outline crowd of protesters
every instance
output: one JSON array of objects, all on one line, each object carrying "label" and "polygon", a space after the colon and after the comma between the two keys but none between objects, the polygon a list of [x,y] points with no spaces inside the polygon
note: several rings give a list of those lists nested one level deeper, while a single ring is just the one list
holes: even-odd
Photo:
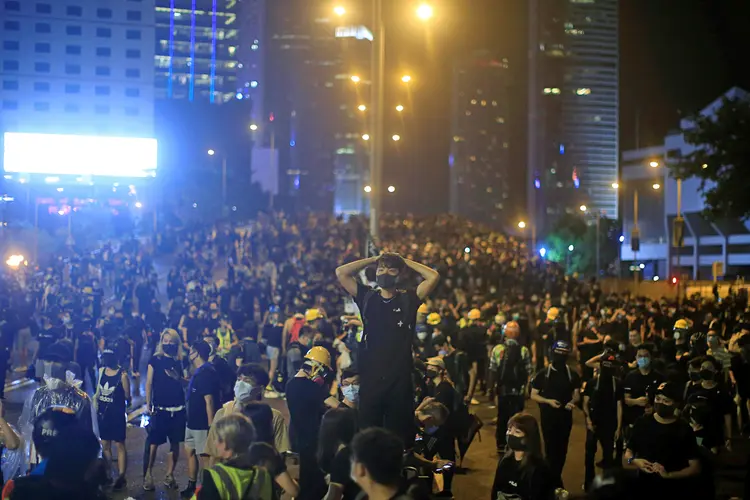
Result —
[{"label": "crowd of protesters", "polygon": [[[164,487],[181,490],[182,498],[253,498],[352,499],[364,493],[372,500],[462,496],[453,490],[454,475],[483,423],[472,411],[481,403],[496,406],[497,469],[491,499],[549,499],[566,495],[562,479],[575,412],[583,412],[587,429],[584,453],[584,488],[592,498],[652,498],[700,492],[700,498],[715,498],[714,468],[749,424],[747,399],[750,391],[750,320],[746,324],[747,296],[735,293],[721,300],[650,300],[634,296],[603,294],[595,280],[582,282],[565,275],[564,269],[528,251],[524,243],[450,216],[385,220],[380,247],[371,257],[364,220],[306,214],[299,217],[279,213],[260,217],[245,227],[195,227],[174,238],[176,249],[162,290],[150,250],[134,240],[58,261],[51,267],[5,281],[0,378],[12,365],[42,383],[27,403],[17,429],[0,424],[5,447],[26,445],[26,462],[17,469],[31,474],[8,482],[2,498],[99,498],[107,491],[127,488],[127,411],[142,389],[145,407],[140,421],[147,429],[142,488],[155,490],[154,467],[159,446],[169,445]],[[100,444],[71,451],[57,445],[90,435]],[[188,467],[187,483],[179,486],[174,474],[182,450]],[[266,401],[285,397],[290,422]],[[529,399],[539,406],[539,419],[528,413]],[[291,462],[300,465],[296,479],[286,468]],[[140,374],[142,354],[152,355]],[[38,347],[32,357],[29,348],[34,338]]]}]

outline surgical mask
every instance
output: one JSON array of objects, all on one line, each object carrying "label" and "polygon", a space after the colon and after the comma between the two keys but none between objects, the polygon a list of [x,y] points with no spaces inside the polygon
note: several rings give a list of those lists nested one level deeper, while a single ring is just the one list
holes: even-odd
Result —
[{"label": "surgical mask", "polygon": [[359,393],[360,385],[350,385],[348,386],[342,387],[342,392],[345,398],[350,401],[355,402],[359,401]]},{"label": "surgical mask", "polygon": [[674,340],[679,340],[681,337],[681,335],[679,331],[675,331],[673,335]]},{"label": "surgical mask", "polygon": [[638,367],[644,369],[649,367],[651,362],[650,358],[646,357],[640,357],[638,358],[637,359],[637,363]]},{"label": "surgical mask", "polygon": [[675,417],[675,410],[674,406],[663,403],[657,403],[654,405],[654,409],[657,415],[665,419],[670,419]]},{"label": "surgical mask", "polygon": [[514,451],[526,451],[526,444],[524,438],[510,434],[506,435],[506,441],[509,448]]},{"label": "surgical mask", "polygon": [[176,344],[162,344],[162,348],[164,353],[169,356],[176,356],[178,353],[178,345]]},{"label": "surgical mask", "polygon": [[247,382],[241,380],[237,380],[235,384],[234,389],[235,398],[237,402],[243,403],[248,401],[252,399],[252,394],[253,386]]},{"label": "surgical mask", "polygon": [[428,332],[419,332],[418,334],[417,332],[417,337],[419,340],[424,341],[428,336]]},{"label": "surgical mask", "polygon": [[396,287],[397,277],[386,273],[384,274],[377,275],[376,280],[377,285],[381,288],[386,289],[393,289]]},{"label": "surgical mask", "polygon": [[699,373],[702,380],[708,381],[712,381],[714,380],[716,376],[716,372],[712,370],[708,369],[701,369]]}]

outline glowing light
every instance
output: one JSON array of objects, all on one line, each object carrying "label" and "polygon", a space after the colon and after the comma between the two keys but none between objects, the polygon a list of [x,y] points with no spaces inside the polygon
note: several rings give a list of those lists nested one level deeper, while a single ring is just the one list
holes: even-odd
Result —
[{"label": "glowing light", "polygon": [[232,211],[237,211],[237,207],[236,206],[232,206]]},{"label": "glowing light", "polygon": [[660,280],[660,277],[658,276],[654,276],[653,279],[654,282],[656,282]]},{"label": "glowing light", "polygon": [[402,105],[398,105],[397,104],[396,109],[398,112],[402,112],[404,110],[404,106]]},{"label": "glowing light", "polygon": [[708,165],[704,163],[703,165],[702,163],[702,169],[707,169],[708,167]]},{"label": "glowing light", "polygon": [[63,216],[65,215],[65,211],[64,210],[60,210],[56,213],[58,213],[58,215]]},{"label": "glowing light", "polygon": [[207,152],[208,155],[211,156],[215,155],[215,151],[213,149],[209,149]]},{"label": "glowing light", "polygon": [[653,168],[657,168],[659,166],[659,162],[657,161],[651,161],[649,164],[650,167]]},{"label": "glowing light", "polygon": [[363,112],[367,110],[367,106],[363,104],[362,104],[358,106],[358,110]]},{"label": "glowing light", "polygon": [[368,141],[370,138],[369,134],[363,134],[362,137],[363,140]]},{"label": "glowing light", "polygon": [[63,192],[64,190],[64,188],[60,187],[59,186],[56,190],[58,191],[56,192]]},{"label": "glowing light", "polygon": [[672,277],[672,284],[677,284],[678,280],[677,277]]},{"label": "glowing light", "polygon": [[568,246],[568,250],[569,252],[573,252],[575,247],[572,244]]},{"label": "glowing light", "polygon": [[142,203],[139,201],[135,203],[135,207],[139,209],[143,207]]},{"label": "glowing light", "polygon": [[361,79],[359,76],[355,75],[352,76],[351,77],[351,81],[355,83],[359,83],[361,80]]},{"label": "glowing light", "polygon": [[387,189],[389,193],[394,193],[396,189],[395,187],[391,185],[390,187],[389,185]]},{"label": "glowing light", "polygon": [[469,254],[471,251],[470,247],[466,246],[468,247],[465,247],[464,252],[467,254]]},{"label": "glowing light", "polygon": [[614,181],[611,185],[613,189],[619,189],[619,183],[615,182]]},{"label": "glowing light", "polygon": [[10,267],[14,269],[16,269],[25,261],[25,257],[22,255],[12,255],[6,260],[6,264]]},{"label": "glowing light", "polygon": [[249,128],[250,128],[251,131],[257,131],[258,129],[258,125],[256,124],[251,124]]},{"label": "glowing light", "polygon": [[524,221],[520,221],[519,223],[518,221],[518,227],[521,229],[525,229],[526,227],[526,223]]},{"label": "glowing light", "polygon": [[192,206],[193,208],[197,208],[198,204],[197,206],[197,203],[193,203]]},{"label": "glowing light", "polygon": [[652,186],[653,189],[655,190],[659,190],[661,186],[660,185],[659,183],[654,183]]},{"label": "glowing light", "polygon": [[586,212],[587,210],[587,206],[585,205],[581,205],[579,208],[581,212]]},{"label": "glowing light", "polygon": [[580,96],[587,95],[588,95],[591,93],[591,89],[589,88],[579,88],[576,90],[576,94]]},{"label": "glowing light", "polygon": [[402,82],[405,83],[409,83],[411,80],[411,76],[407,75],[404,75],[401,79]]},{"label": "glowing light", "polygon": [[393,141],[400,141],[401,137],[400,135],[396,134],[395,133],[392,137]]},{"label": "glowing light", "polygon": [[641,263],[640,265],[639,263],[639,267],[641,270],[645,269],[645,264]]},{"label": "glowing light", "polygon": [[423,20],[426,20],[432,18],[434,14],[434,10],[430,5],[426,4],[420,4],[416,11],[417,17]]},{"label": "glowing light", "polygon": [[625,241],[625,236],[623,235],[622,234],[619,238],[619,242],[622,243]]},{"label": "glowing light", "polygon": [[243,94],[239,92],[235,94],[237,95],[235,96],[237,100],[242,100],[244,96],[243,95]]},{"label": "glowing light", "polygon": [[45,177],[45,183],[55,183],[59,182],[60,178],[55,176]]},{"label": "glowing light", "polygon": [[366,193],[370,193],[372,190],[371,186],[367,185],[365,187],[364,185],[364,190]]},{"label": "glowing light", "polygon": [[342,6],[336,6],[335,8],[334,6],[333,12],[338,16],[344,16],[346,13],[346,9]]},{"label": "glowing light", "polygon": [[253,88],[257,88],[259,84],[257,83],[259,82],[254,80],[250,82],[250,87]]},{"label": "glowing light", "polygon": [[539,249],[539,253],[542,258],[544,258],[545,257],[547,252],[546,248],[543,247]]},{"label": "glowing light", "polygon": [[536,189],[540,189],[541,188],[541,184],[540,179],[536,178],[534,182],[534,185]]}]

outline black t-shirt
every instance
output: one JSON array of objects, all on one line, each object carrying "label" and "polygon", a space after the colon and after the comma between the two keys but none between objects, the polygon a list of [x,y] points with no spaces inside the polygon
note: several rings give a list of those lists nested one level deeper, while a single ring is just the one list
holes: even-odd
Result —
[{"label": "black t-shirt", "polygon": [[487,358],[487,339],[486,328],[477,326],[470,326],[459,331],[458,342],[460,348],[467,354],[469,363],[475,362],[479,363]]},{"label": "black t-shirt", "polygon": [[663,424],[656,421],[654,415],[646,415],[636,420],[628,447],[634,454],[635,458],[642,458],[650,462],[655,462],[661,464],[669,472],[679,471],[687,467],[690,460],[698,458],[697,443],[693,432],[688,423],[680,419],[670,424]]},{"label": "black t-shirt", "polygon": [[[559,401],[563,406],[572,401],[573,391],[580,388],[581,382],[579,375],[567,366],[565,370],[556,370],[550,366],[543,370],[539,371],[532,381],[532,388],[539,390],[540,395],[546,398]],[[548,405],[542,405],[542,408],[547,408]]]},{"label": "black t-shirt", "polygon": [[343,493],[342,500],[354,500],[359,494],[361,490],[357,484],[351,478],[351,449],[346,445],[337,452],[331,464],[330,471],[325,471],[330,473],[330,482],[343,485]]},{"label": "black t-shirt", "polygon": [[286,389],[286,396],[290,417],[290,425],[292,444],[295,451],[305,450],[314,451],[317,446],[319,428],[325,409],[324,401],[328,398],[328,393],[325,387],[305,377],[293,377],[288,383]]},{"label": "black t-shirt", "polygon": [[501,458],[498,464],[493,484],[491,498],[498,498],[499,494],[503,494],[503,498],[517,500],[553,500],[555,489],[562,486],[561,479],[554,476],[549,467],[544,461],[534,465],[533,472],[524,474],[519,462],[512,455]]},{"label": "black t-shirt", "polygon": [[417,310],[421,302],[414,290],[400,292],[390,299],[383,299],[379,292],[371,293],[366,305],[365,299],[371,289],[358,282],[355,300],[363,316],[364,322],[363,338],[359,345],[358,359],[362,388],[377,387],[387,387],[397,380],[408,380],[412,370],[412,346],[416,321]]},{"label": "black t-shirt", "polygon": [[453,385],[446,381],[442,381],[436,386],[434,386],[434,397],[436,401],[442,404],[451,412],[454,410],[458,395],[456,390]]},{"label": "black t-shirt", "polygon": [[613,375],[600,375],[587,382],[584,389],[583,394],[589,397],[589,413],[592,420],[596,425],[601,425],[616,426],[617,420],[617,403],[623,400],[623,391],[620,383]]},{"label": "black t-shirt", "polygon": [[578,340],[579,344],[578,348],[580,355],[580,364],[585,364],[585,362],[601,353],[603,349],[603,343],[599,341],[595,343],[581,344],[584,338],[596,338],[595,333],[585,330],[578,334]]},{"label": "black t-shirt", "polygon": [[279,348],[281,348],[283,326],[274,325],[270,324],[266,324],[263,328],[263,337],[266,341],[268,346]]},{"label": "black t-shirt", "polygon": [[62,333],[59,328],[55,327],[51,327],[46,329],[41,330],[37,336],[37,339],[39,344],[37,356],[39,359],[43,359],[48,349],[53,343],[62,338]]},{"label": "black t-shirt", "polygon": [[686,403],[697,405],[704,406],[710,411],[707,420],[704,424],[704,438],[703,445],[707,448],[720,447],[724,441],[724,416],[732,413],[735,408],[734,402],[730,394],[726,391],[717,386],[711,389],[707,389],[698,384],[691,390]]},{"label": "black t-shirt", "polygon": [[218,376],[214,368],[210,363],[206,363],[196,370],[188,386],[186,402],[187,410],[187,427],[193,430],[209,430],[209,424],[205,396],[212,396],[213,400],[214,414],[219,406],[219,381]]},{"label": "black t-shirt", "polygon": [[[637,399],[644,396],[650,396],[661,383],[665,381],[664,375],[652,369],[648,374],[644,375],[637,369],[630,372],[625,378],[623,384],[623,391],[632,399]],[[645,413],[645,407],[635,405],[629,406],[623,402],[623,420],[625,424],[633,424],[637,419]]]},{"label": "black t-shirt", "polygon": [[188,341],[191,344],[200,338],[201,338],[205,325],[203,321],[199,317],[194,317],[186,316],[183,325],[187,331],[187,335]]},{"label": "black t-shirt", "polygon": [[149,360],[149,366],[153,366],[153,371],[152,404],[156,407],[163,407],[163,408],[184,406],[185,402],[184,392],[182,388],[182,367],[181,362],[177,359],[166,356],[156,355]]}]

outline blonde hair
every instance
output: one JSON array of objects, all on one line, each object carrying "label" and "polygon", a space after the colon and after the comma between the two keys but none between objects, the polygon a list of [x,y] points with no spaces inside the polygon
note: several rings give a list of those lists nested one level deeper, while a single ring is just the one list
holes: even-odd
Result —
[{"label": "blonde hair", "polygon": [[252,421],[247,417],[240,413],[234,413],[225,416],[213,423],[217,440],[222,443],[227,450],[232,452],[233,458],[248,453],[251,445],[255,442],[255,430]]},{"label": "blonde hair", "polygon": [[177,331],[173,329],[167,328],[161,333],[159,342],[155,350],[154,355],[165,355],[162,345],[166,339],[174,337],[178,342],[178,349],[176,359],[182,360],[184,356],[184,352],[183,348],[182,341]]}]

